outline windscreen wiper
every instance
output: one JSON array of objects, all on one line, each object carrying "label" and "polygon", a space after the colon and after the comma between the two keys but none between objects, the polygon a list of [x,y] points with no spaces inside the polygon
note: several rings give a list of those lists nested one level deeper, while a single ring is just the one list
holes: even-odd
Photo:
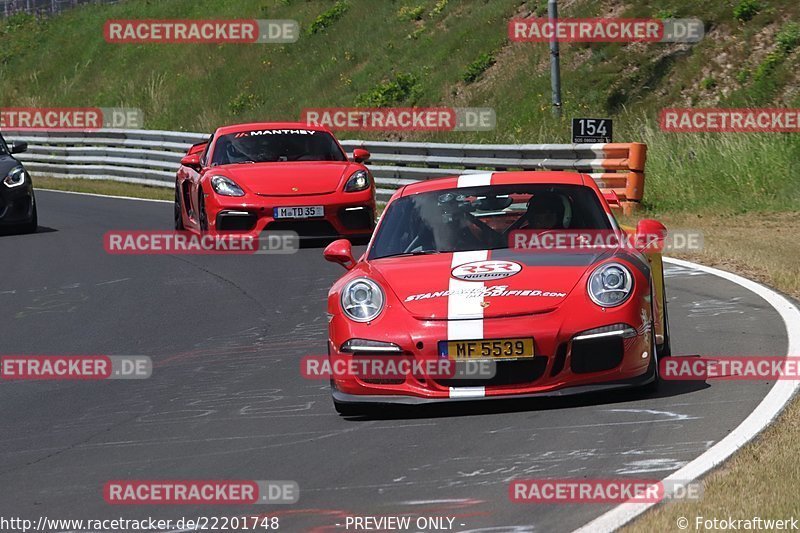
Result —
[{"label": "windscreen wiper", "polygon": [[382,256],[376,259],[395,257],[410,256],[427,255],[445,253],[439,250],[418,250],[416,251],[399,253]]}]

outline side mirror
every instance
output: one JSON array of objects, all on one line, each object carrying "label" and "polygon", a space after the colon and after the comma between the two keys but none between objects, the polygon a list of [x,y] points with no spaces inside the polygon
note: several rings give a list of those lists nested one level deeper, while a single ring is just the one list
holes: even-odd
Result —
[{"label": "side mirror", "polygon": [[361,148],[357,148],[353,150],[353,160],[357,163],[361,163],[365,161],[369,160],[370,156],[371,156],[370,152]]},{"label": "side mirror", "polygon": [[346,239],[339,239],[329,244],[325,249],[323,253],[324,258],[328,261],[340,264],[348,270],[352,269],[355,265],[356,262],[352,254],[352,250],[350,241]]},{"label": "side mirror", "polygon": [[13,141],[9,148],[11,154],[14,154],[26,152],[28,148],[28,143],[23,141]]},{"label": "side mirror", "polygon": [[199,171],[201,167],[200,160],[200,155],[196,153],[190,154],[183,157],[180,162],[181,165],[191,168],[194,170]]},{"label": "side mirror", "polygon": [[667,228],[659,221],[652,219],[643,219],[638,222],[636,230],[636,248],[644,252],[651,252],[662,251],[664,247],[664,242],[667,236],[668,232]]}]

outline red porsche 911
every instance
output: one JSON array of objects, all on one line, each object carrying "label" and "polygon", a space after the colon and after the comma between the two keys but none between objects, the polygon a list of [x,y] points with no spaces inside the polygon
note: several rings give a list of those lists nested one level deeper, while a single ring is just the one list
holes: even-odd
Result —
[{"label": "red porsche 911", "polygon": [[358,240],[367,240],[375,227],[375,188],[373,176],[363,163],[371,155],[366,150],[355,149],[351,161],[331,132],[324,128],[300,123],[253,123],[219,127],[207,142],[194,145],[183,158],[177,174],[175,190],[175,229],[201,233],[248,232],[260,233],[265,230],[295,231],[302,237],[327,238],[342,236]]},{"label": "red porsche 911", "polygon": [[[474,174],[431,180],[405,186],[391,198],[364,255],[356,261],[347,240],[334,241],[325,251],[325,258],[344,265],[349,271],[333,285],[328,298],[329,332],[329,362],[332,368],[347,368],[355,358],[389,358],[414,361],[492,361],[495,369],[491,377],[461,376],[413,371],[400,375],[371,375],[348,372],[332,374],[332,394],[336,409],[343,414],[357,413],[368,403],[405,403],[555,395],[623,387],[653,387],[659,380],[657,358],[669,355],[669,331],[660,252],[627,245],[635,234],[666,235],[666,228],[655,220],[642,220],[635,230],[620,229],[604,196],[590,176],[568,172],[533,171]],[[629,237],[612,246],[550,249],[523,249],[513,245],[515,234],[538,236],[575,231]]]}]

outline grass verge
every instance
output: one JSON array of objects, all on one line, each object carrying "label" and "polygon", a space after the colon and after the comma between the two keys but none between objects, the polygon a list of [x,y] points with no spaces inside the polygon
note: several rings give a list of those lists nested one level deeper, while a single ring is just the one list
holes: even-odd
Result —
[{"label": "grass verge", "polygon": [[[700,501],[667,503],[651,510],[621,531],[630,532],[679,531],[677,520],[682,516],[689,520],[689,531],[702,530],[695,527],[696,517],[715,518],[737,518],[788,519],[800,511],[796,490],[800,482],[800,465],[796,458],[800,436],[800,402],[796,398],[773,424],[731,458],[704,478],[704,496]],[[660,218],[670,227],[698,229],[704,231],[705,243],[703,252],[675,256],[734,272],[762,282],[795,298],[800,298],[800,242],[796,237],[800,224],[798,213],[773,214],[701,215],[668,215]]]},{"label": "grass verge", "polygon": [[172,188],[151,187],[142,185],[115,182],[108,180],[95,180],[75,178],[56,178],[44,176],[35,176],[34,183],[35,189],[46,189],[97,194],[105,195],[164,200],[173,200],[174,192]]}]

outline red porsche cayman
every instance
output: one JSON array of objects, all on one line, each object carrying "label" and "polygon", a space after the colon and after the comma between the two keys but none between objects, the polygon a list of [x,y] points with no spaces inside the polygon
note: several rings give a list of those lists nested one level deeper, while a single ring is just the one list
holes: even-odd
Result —
[{"label": "red porsche cayman", "polygon": [[302,237],[345,237],[368,240],[375,226],[375,189],[373,177],[363,163],[370,155],[366,150],[355,149],[351,161],[331,132],[323,128],[300,123],[253,123],[227,126],[218,129],[207,142],[194,145],[183,158],[177,174],[175,190],[175,229],[204,233],[237,232],[260,232],[266,230],[294,230]]},{"label": "red porsche cayman", "polygon": [[347,372],[332,374],[332,394],[336,409],[343,414],[358,413],[367,403],[402,403],[554,395],[622,387],[652,387],[659,382],[657,357],[669,355],[669,331],[660,252],[630,247],[630,238],[611,246],[547,249],[523,249],[513,245],[515,234],[528,238],[576,231],[608,235],[667,234],[663,225],[653,220],[642,220],[634,231],[619,227],[606,199],[590,176],[576,173],[535,171],[472,174],[406,185],[391,198],[364,255],[356,261],[347,240],[334,241],[324,252],[325,258],[349,269],[328,293],[330,368],[344,368],[356,358],[389,358],[412,361],[491,361],[495,368],[492,376],[451,375],[413,371],[398,375],[370,375]]}]

